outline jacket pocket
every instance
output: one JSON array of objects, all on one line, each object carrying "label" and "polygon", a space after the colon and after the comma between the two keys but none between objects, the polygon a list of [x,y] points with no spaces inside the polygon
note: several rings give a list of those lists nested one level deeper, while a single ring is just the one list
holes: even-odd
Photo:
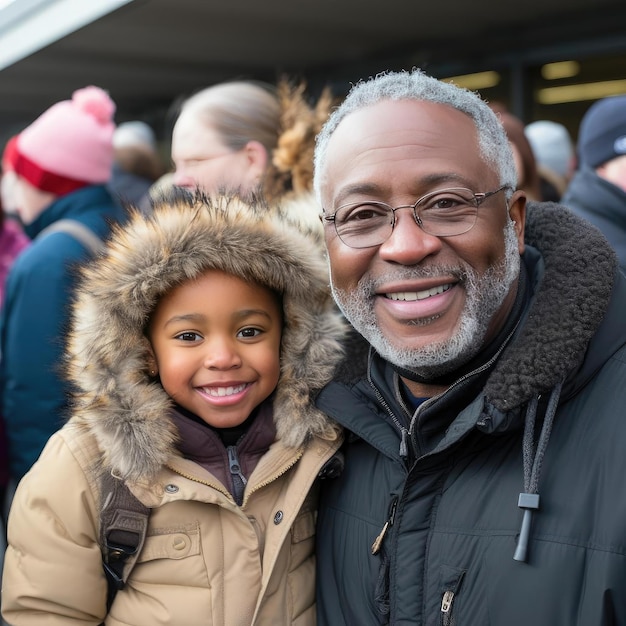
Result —
[{"label": "jacket pocket", "polygon": [[465,570],[448,566],[442,566],[441,587],[440,622],[441,626],[455,626],[457,613],[455,607],[463,578],[465,574]]},{"label": "jacket pocket", "polygon": [[118,593],[111,609],[107,623],[132,624],[136,626],[155,626],[160,625],[213,623],[215,607],[212,588],[206,561],[201,546],[199,525],[195,523],[164,528],[151,528],[136,563],[131,572],[126,587]]},{"label": "jacket pocket", "polygon": [[178,584],[196,586],[200,584],[206,587],[208,583],[208,575],[201,549],[200,532],[197,524],[190,524],[170,528],[152,529],[146,539],[142,550],[130,577],[135,583],[160,584],[172,581],[174,576]]}]

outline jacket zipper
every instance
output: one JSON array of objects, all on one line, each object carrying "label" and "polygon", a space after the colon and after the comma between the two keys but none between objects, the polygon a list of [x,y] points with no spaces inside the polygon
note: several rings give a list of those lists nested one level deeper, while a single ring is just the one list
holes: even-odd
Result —
[{"label": "jacket zipper", "polygon": [[229,491],[225,489],[219,484],[215,482],[206,481],[185,472],[183,472],[172,466],[168,464],[166,467],[173,472],[178,475],[189,480],[212,488],[226,496],[232,497]]},{"label": "jacket zipper", "polygon": [[384,539],[388,531],[394,524],[399,497],[396,494],[392,499],[390,505],[387,519],[381,531],[376,538],[371,548],[371,554],[375,555],[379,553]]},{"label": "jacket zipper", "polygon": [[399,456],[405,461],[408,459],[408,429],[404,427],[395,415],[389,406],[377,387],[371,379],[368,370],[368,381],[374,392],[378,401],[386,411],[393,422],[400,432],[401,436],[401,440],[399,450]]},{"label": "jacket zipper", "polygon": [[452,611],[454,602],[464,576],[465,572],[461,572],[456,581],[451,583],[445,591],[444,591],[440,608],[441,616],[441,626],[453,626],[454,622],[453,618],[454,616]]},{"label": "jacket zipper", "polygon": [[236,446],[228,446],[227,451],[229,464],[229,468],[233,482],[233,496],[238,505],[241,505],[243,501],[243,496],[247,480],[244,475],[243,475],[238,457]]},{"label": "jacket zipper", "polygon": [[[407,434],[412,438],[420,416],[423,411],[437,400],[443,398],[467,380],[491,367],[498,358],[516,331],[520,321],[518,320],[514,327],[508,335],[500,348],[487,362],[462,376],[453,383],[444,391],[440,394],[427,399],[417,408],[412,417]],[[416,448],[416,458],[419,458],[418,450]]]},{"label": "jacket zipper", "polygon": [[455,595],[454,591],[448,590],[444,592],[441,605],[441,610],[442,618],[441,620],[442,626],[450,626],[452,618],[452,614],[451,610]]}]

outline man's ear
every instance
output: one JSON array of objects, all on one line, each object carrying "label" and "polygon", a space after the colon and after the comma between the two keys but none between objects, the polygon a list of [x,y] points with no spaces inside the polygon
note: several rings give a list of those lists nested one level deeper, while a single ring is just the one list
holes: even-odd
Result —
[{"label": "man's ear", "polygon": [[509,209],[509,214],[510,218],[513,222],[518,241],[519,254],[523,254],[524,250],[524,234],[526,214],[526,194],[522,191],[515,191],[508,203]]}]

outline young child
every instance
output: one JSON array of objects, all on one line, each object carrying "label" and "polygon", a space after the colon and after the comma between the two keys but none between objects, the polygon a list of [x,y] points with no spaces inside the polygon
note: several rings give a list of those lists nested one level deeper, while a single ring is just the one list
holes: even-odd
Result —
[{"label": "young child", "polygon": [[[236,199],[196,199],[158,205],[151,216],[135,214],[127,225],[116,229],[104,255],[82,270],[68,345],[68,377],[76,391],[72,419],[51,438],[41,457],[19,485],[10,514],[2,605],[3,616],[11,625],[126,624],[153,626],[314,624],[314,539],[317,477],[339,449],[342,437],[335,425],[312,405],[311,395],[328,381],[341,354],[346,325],[331,300],[325,261],[305,234],[275,211]],[[133,495],[151,509],[147,535],[125,587],[118,592],[108,614],[106,607],[107,588],[99,543],[99,515],[103,506],[100,477],[107,472],[128,485]]]}]

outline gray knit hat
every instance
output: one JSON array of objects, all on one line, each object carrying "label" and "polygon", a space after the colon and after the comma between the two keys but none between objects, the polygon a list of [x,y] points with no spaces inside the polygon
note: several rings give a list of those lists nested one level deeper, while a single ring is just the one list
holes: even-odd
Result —
[{"label": "gray knit hat", "polygon": [[626,154],[626,95],[620,95],[606,98],[598,101],[591,106],[583,117],[580,127],[577,147],[578,157],[582,164],[595,168],[618,156]]}]

